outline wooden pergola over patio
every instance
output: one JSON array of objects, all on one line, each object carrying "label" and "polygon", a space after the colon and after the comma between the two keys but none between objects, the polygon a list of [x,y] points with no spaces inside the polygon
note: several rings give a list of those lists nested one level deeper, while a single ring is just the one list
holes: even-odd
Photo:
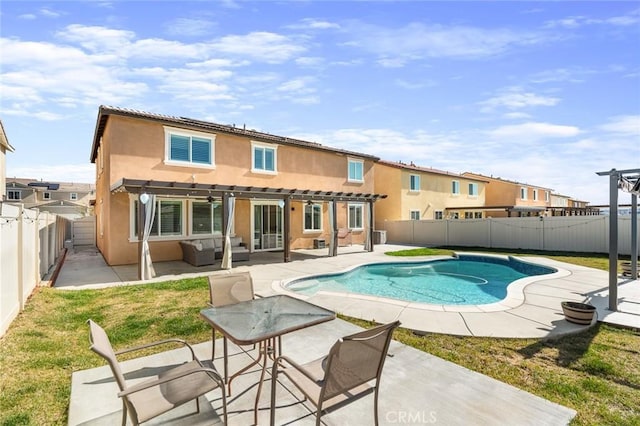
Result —
[{"label": "wooden pergola over patio", "polygon": [[[328,256],[337,256],[338,232],[336,212],[336,202],[357,202],[366,203],[368,207],[368,223],[367,236],[370,243],[368,249],[373,252],[373,232],[374,214],[373,203],[379,199],[384,199],[387,195],[350,192],[327,191],[306,189],[277,188],[231,185],[194,183],[122,178],[111,186],[111,193],[124,192],[135,194],[149,194],[204,199],[218,198],[222,199],[223,215],[223,230],[227,229],[229,218],[227,205],[231,196],[240,199],[266,199],[279,200],[283,201],[284,236],[283,240],[284,262],[291,262],[290,235],[290,206],[291,200],[331,202],[332,214],[332,221],[331,225],[333,241],[330,246],[334,250]],[[144,223],[144,209],[138,209],[138,223]],[[142,254],[142,244],[139,242],[139,265]],[[140,226],[138,240],[142,241]]]}]

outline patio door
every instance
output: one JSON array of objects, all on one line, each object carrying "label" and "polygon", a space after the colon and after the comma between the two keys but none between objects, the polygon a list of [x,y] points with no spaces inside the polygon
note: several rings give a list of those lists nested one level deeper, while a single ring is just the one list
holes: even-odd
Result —
[{"label": "patio door", "polygon": [[253,217],[253,251],[274,251],[283,249],[283,236],[284,222],[283,209],[277,202],[267,201],[262,202],[258,201],[253,203],[252,215]]}]

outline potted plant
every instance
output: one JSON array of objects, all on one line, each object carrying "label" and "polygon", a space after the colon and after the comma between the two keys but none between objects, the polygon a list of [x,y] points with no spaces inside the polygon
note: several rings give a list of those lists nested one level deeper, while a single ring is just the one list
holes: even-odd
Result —
[{"label": "potted plant", "polygon": [[563,312],[567,321],[577,324],[586,325],[591,325],[596,310],[595,306],[587,303],[583,303],[570,301],[563,301],[561,304]]}]

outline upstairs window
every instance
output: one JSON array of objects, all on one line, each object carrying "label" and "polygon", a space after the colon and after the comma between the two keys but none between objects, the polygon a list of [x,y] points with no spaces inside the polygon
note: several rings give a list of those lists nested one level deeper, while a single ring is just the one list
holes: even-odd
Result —
[{"label": "upstairs window", "polygon": [[363,182],[363,160],[348,159],[348,182]]},{"label": "upstairs window", "polygon": [[252,143],[252,171],[262,173],[277,173],[277,151],[275,146],[255,143]]},{"label": "upstairs window", "polygon": [[166,157],[165,161],[169,164],[197,166],[205,167],[210,166],[214,166],[214,144],[215,136],[201,133],[185,131],[180,129],[165,128],[166,148]]},{"label": "upstairs window", "polygon": [[70,193],[70,200],[74,201],[78,200],[78,194],[76,193]]},{"label": "upstairs window", "polygon": [[538,193],[537,189],[534,189],[533,192],[533,200],[536,201],[538,200]]},{"label": "upstairs window", "polygon": [[410,175],[410,191],[414,191],[415,192],[420,191],[420,176],[418,175]]},{"label": "upstairs window", "polygon": [[460,194],[460,186],[459,181],[454,181],[456,180],[452,181],[452,194],[456,195]]},{"label": "upstairs window", "polygon": [[319,204],[306,204],[304,207],[304,231],[322,231],[322,206]]},{"label": "upstairs window", "polygon": [[411,220],[420,220],[420,211],[418,210],[411,210],[410,212],[410,216]]},{"label": "upstairs window", "polygon": [[520,190],[520,196],[521,200],[527,200],[527,189],[523,187],[521,187]]},{"label": "upstairs window", "polygon": [[549,202],[550,197],[549,195],[549,191],[545,191],[545,202]]},{"label": "upstairs window", "polygon": [[51,198],[51,193],[49,192],[43,192],[43,200],[50,200]]},{"label": "upstairs window", "polygon": [[21,191],[19,190],[7,190],[7,199],[12,200],[20,200],[21,198]]},{"label": "upstairs window", "polygon": [[443,211],[435,211],[434,214],[434,219],[437,220],[442,220],[444,218]]},{"label": "upstairs window", "polygon": [[469,195],[470,196],[478,196],[478,184],[476,183],[469,183],[468,187]]}]

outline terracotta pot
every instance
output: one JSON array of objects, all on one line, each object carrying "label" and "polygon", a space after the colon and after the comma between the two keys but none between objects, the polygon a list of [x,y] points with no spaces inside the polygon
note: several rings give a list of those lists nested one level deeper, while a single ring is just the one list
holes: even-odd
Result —
[{"label": "terracotta pot", "polygon": [[567,321],[577,324],[586,325],[590,325],[593,319],[596,309],[594,305],[578,302],[566,301],[561,303],[562,309],[564,314]]}]

